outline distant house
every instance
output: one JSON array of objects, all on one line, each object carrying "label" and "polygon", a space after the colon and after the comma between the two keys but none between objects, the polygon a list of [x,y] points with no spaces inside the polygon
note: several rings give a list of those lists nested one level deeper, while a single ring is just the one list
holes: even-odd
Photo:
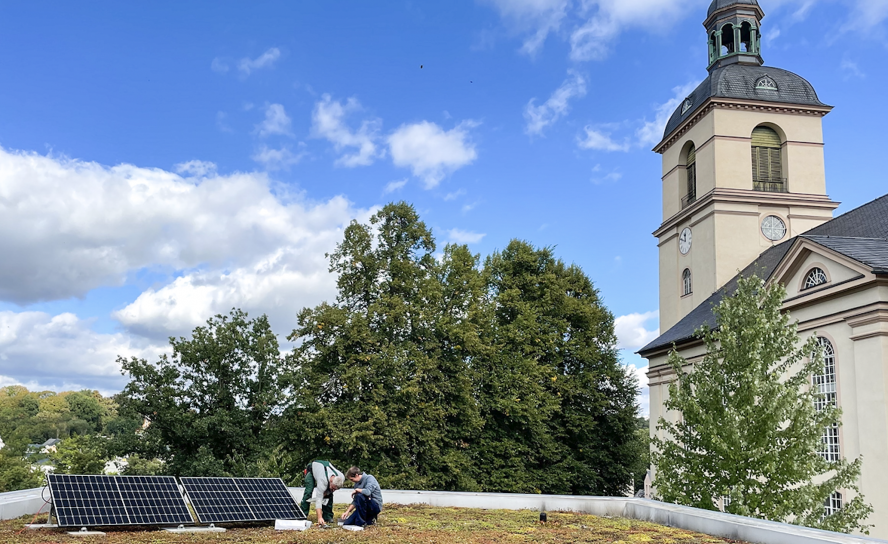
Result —
[{"label": "distant house", "polygon": [[26,451],[26,457],[31,457],[40,454],[48,454],[56,451],[57,447],[61,440],[56,438],[52,438],[43,443],[29,444]]}]

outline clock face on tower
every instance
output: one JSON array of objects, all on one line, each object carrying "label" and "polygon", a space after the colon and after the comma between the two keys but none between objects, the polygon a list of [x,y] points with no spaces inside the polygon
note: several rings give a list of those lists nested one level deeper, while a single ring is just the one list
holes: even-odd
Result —
[{"label": "clock face on tower", "polygon": [[690,228],[686,226],[682,231],[679,238],[679,249],[682,255],[686,254],[690,251],[692,243],[692,233]]}]

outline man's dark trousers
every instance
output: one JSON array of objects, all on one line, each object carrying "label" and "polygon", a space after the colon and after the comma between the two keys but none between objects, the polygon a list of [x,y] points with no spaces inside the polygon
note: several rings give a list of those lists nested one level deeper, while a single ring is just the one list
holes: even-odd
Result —
[{"label": "man's dark trousers", "polygon": [[352,525],[363,526],[374,523],[381,510],[380,505],[367,496],[361,493],[356,493],[354,501],[355,511],[344,521],[344,525]]},{"label": "man's dark trousers", "polygon": [[[310,506],[310,500],[316,484],[314,477],[309,469],[304,478],[304,492],[302,501],[300,506],[306,516],[311,519],[314,514],[314,510]],[[334,517],[333,506],[333,498],[331,492],[328,498],[325,494],[326,503],[322,504],[322,518],[328,523],[332,523]]]}]

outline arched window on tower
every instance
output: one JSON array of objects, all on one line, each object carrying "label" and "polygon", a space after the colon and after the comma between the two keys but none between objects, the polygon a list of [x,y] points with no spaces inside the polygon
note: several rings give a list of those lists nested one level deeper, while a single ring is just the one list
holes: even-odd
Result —
[{"label": "arched window on tower", "polygon": [[758,191],[771,192],[786,192],[786,181],[783,174],[781,151],[781,140],[777,132],[768,127],[761,126],[754,129],[752,135],[752,158],[753,188]]},{"label": "arched window on tower", "polygon": [[725,24],[721,30],[721,56],[726,56],[738,52],[735,46],[734,33],[734,26],[731,24]]},{"label": "arched window on tower", "polygon": [[[821,373],[815,374],[812,378],[813,385],[818,396],[815,400],[814,407],[818,412],[829,406],[836,406],[837,399],[836,358],[833,344],[826,338],[818,336],[817,341],[822,351],[824,367]],[[821,445],[818,451],[819,455],[828,461],[840,461],[839,429],[837,424],[830,424],[824,431]]]},{"label": "arched window on tower", "polygon": [[754,52],[754,43],[753,39],[754,35],[751,24],[748,22],[743,22],[741,25],[740,37],[741,36],[739,52]]},{"label": "arched window on tower", "polygon": [[687,151],[687,157],[685,162],[686,170],[686,188],[685,195],[682,199],[681,206],[683,208],[693,203],[696,199],[696,150],[694,145],[691,143]]},{"label": "arched window on tower", "polygon": [[682,296],[688,295],[692,293],[692,280],[691,273],[689,269],[684,269],[682,276]]}]

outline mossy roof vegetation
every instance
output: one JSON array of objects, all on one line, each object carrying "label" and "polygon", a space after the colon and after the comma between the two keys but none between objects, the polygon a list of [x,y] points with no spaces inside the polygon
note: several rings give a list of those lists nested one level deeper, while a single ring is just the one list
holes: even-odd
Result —
[{"label": "mossy roof vegetation", "polygon": [[[645,522],[621,518],[606,518],[583,514],[550,512],[546,523],[539,523],[539,513],[534,511],[483,510],[462,508],[443,508],[414,505],[408,506],[392,505],[385,507],[377,525],[362,532],[350,532],[339,529],[324,530],[313,528],[306,532],[278,531],[268,526],[231,528],[225,533],[202,533],[174,534],[156,530],[108,530],[105,537],[97,537],[105,544],[230,543],[280,544],[297,542],[316,543],[351,542],[372,543],[495,543],[517,542],[540,543],[610,543],[714,544],[739,542]],[[71,536],[60,530],[25,530],[24,525],[32,521],[32,515],[15,520],[0,522],[0,543],[33,544],[83,542],[83,537]],[[35,522],[40,523],[47,521],[42,513]]]}]

